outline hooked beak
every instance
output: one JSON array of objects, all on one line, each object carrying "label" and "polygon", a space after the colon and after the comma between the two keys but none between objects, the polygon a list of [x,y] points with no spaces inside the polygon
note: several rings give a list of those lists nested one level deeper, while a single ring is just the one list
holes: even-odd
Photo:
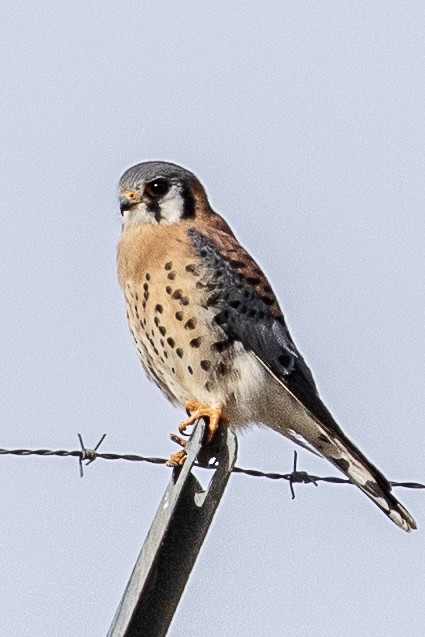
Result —
[{"label": "hooked beak", "polygon": [[122,215],[133,207],[139,204],[142,200],[141,196],[137,193],[131,190],[126,190],[121,192],[119,198],[121,215]]}]

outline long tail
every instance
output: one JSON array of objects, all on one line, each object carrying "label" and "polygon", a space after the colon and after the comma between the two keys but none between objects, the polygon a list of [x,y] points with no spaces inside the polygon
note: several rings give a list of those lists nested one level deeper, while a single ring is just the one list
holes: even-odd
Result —
[{"label": "long tail", "polygon": [[417,528],[416,523],[413,517],[391,492],[391,485],[385,477],[365,456],[343,432],[324,405],[321,402],[321,412],[325,415],[327,420],[326,424],[309,410],[270,369],[265,368],[286,392],[276,392],[275,386],[269,385],[267,399],[269,408],[263,422],[305,447],[317,453],[326,458],[349,478],[351,482],[357,486],[398,526],[408,532]]},{"label": "long tail", "polygon": [[408,532],[417,528],[416,522],[409,512],[397,499],[391,492],[391,485],[385,477],[362,453],[344,434],[336,433],[331,434],[323,430],[319,437],[320,446],[319,451],[333,464],[337,467],[357,486],[397,525]]},{"label": "long tail", "polygon": [[325,406],[320,402],[321,412],[326,418],[326,424],[312,413],[272,371],[257,357],[257,359],[285,391],[277,391],[273,382],[268,386],[264,397],[267,409],[263,417],[259,416],[259,422],[263,422],[300,445],[326,458],[349,478],[351,482],[357,486],[398,526],[406,531],[411,531],[417,528],[415,520],[406,509],[391,492],[391,485],[386,478],[366,457],[344,433]]},{"label": "long tail", "polygon": [[[290,431],[284,432],[295,441],[308,448],[312,447],[341,471],[357,486],[398,526],[408,532],[417,528],[416,522],[410,513],[397,499],[391,491],[391,485],[385,477],[341,430],[330,430],[313,419],[313,423],[301,434]],[[301,435],[302,439],[297,438]]]}]

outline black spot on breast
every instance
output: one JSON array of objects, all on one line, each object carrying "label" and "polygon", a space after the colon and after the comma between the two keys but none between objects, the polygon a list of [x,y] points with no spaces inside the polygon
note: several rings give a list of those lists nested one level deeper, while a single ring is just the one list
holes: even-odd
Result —
[{"label": "black spot on breast", "polygon": [[165,327],[161,325],[160,327],[159,325],[159,331],[162,336],[165,336],[166,332],[166,328]]},{"label": "black spot on breast", "polygon": [[175,313],[175,317],[178,321],[182,321],[184,316],[183,313],[184,312],[179,311]]},{"label": "black spot on breast", "polygon": [[223,311],[218,313],[214,318],[214,322],[218,325],[222,325],[228,321],[229,317],[229,311],[227,310],[223,310]]},{"label": "black spot on breast", "polygon": [[205,388],[207,392],[210,392],[212,388],[211,383],[207,381],[205,384]]},{"label": "black spot on breast", "polygon": [[264,285],[266,286],[262,286],[264,287],[262,288],[264,292],[268,294],[272,293],[272,288],[268,285]]},{"label": "black spot on breast", "polygon": [[192,317],[185,323],[184,328],[188,330],[193,330],[196,326],[197,322],[195,318]]},{"label": "black spot on breast", "polygon": [[181,299],[183,295],[183,291],[180,289],[176,289],[172,294],[172,298],[176,300],[180,300]]},{"label": "black spot on breast", "polygon": [[197,281],[196,283],[196,287],[197,289],[201,289],[205,288],[205,284],[200,281]]},{"label": "black spot on breast", "polygon": [[171,370],[173,374],[177,373],[175,371],[175,369],[176,368],[172,367]]},{"label": "black spot on breast", "polygon": [[145,283],[143,285],[143,289],[146,291],[148,291],[149,286],[147,285],[149,284]]},{"label": "black spot on breast", "polygon": [[220,362],[217,366],[217,373],[220,375],[224,375],[227,373],[227,369],[226,365],[222,362]]},{"label": "black spot on breast", "polygon": [[214,351],[221,353],[223,352],[231,346],[232,346],[233,342],[231,339],[224,339],[226,340],[218,341],[216,342],[211,345],[211,349]]},{"label": "black spot on breast", "polygon": [[230,265],[234,268],[241,269],[246,267],[246,264],[242,261],[238,260],[234,259],[236,260],[230,260]]},{"label": "black spot on breast", "polygon": [[187,366],[189,367],[187,368],[189,373],[192,375],[193,375],[193,370],[191,366]]},{"label": "black spot on breast", "polygon": [[176,347],[175,346],[175,342],[173,338],[169,337],[168,336],[167,341],[168,345],[172,348]]},{"label": "black spot on breast", "polygon": [[230,307],[235,308],[233,309],[238,309],[240,305],[240,301],[238,300],[233,300],[229,302]]},{"label": "black spot on breast", "polygon": [[202,342],[202,337],[198,337],[193,339],[190,341],[190,346],[193,348],[199,348]]},{"label": "black spot on breast", "polygon": [[187,296],[183,296],[180,300],[180,304],[184,306],[187,306],[189,303],[189,298]]},{"label": "black spot on breast", "polygon": [[206,306],[208,307],[215,306],[218,304],[221,299],[221,294],[219,293],[215,293],[211,295],[207,300]]},{"label": "black spot on breast", "polygon": [[170,262],[167,262],[164,267],[166,271],[167,270],[171,270],[173,266],[173,264],[170,260]]},{"label": "black spot on breast", "polygon": [[166,286],[166,293],[171,295],[172,293],[173,292],[171,287],[170,286]]},{"label": "black spot on breast", "polygon": [[168,273],[167,278],[171,280],[174,280],[176,276],[176,272],[174,271]]},{"label": "black spot on breast", "polygon": [[180,358],[184,357],[183,356],[183,349],[181,348],[177,348],[176,351],[177,356]]},{"label": "black spot on breast", "polygon": [[243,294],[244,298],[248,299],[251,298],[251,293],[247,290],[245,290]]},{"label": "black spot on breast", "polygon": [[240,308],[240,312],[243,314],[246,314],[247,313],[247,309],[248,309],[246,305],[242,305]]},{"label": "black spot on breast", "polygon": [[211,361],[207,360],[201,360],[200,362],[200,366],[204,371],[208,371],[210,369],[211,365]]},{"label": "black spot on breast", "polygon": [[155,316],[154,319],[154,324],[158,327],[160,323],[160,321],[159,317]]},{"label": "black spot on breast", "polygon": [[248,311],[247,316],[249,318],[254,318],[255,320],[256,316],[256,311],[251,309],[251,310]]},{"label": "black spot on breast", "polygon": [[161,304],[157,304],[155,307],[155,311],[161,314],[163,313],[163,306]]},{"label": "black spot on breast", "polygon": [[146,273],[145,277],[147,281],[150,281],[151,277],[149,273]]},{"label": "black spot on breast", "polygon": [[197,276],[199,276],[199,273],[195,264],[188,264],[185,269],[186,269],[186,271]]},{"label": "black spot on breast", "polygon": [[261,310],[258,313],[258,318],[259,320],[263,320],[265,317],[265,312]]}]

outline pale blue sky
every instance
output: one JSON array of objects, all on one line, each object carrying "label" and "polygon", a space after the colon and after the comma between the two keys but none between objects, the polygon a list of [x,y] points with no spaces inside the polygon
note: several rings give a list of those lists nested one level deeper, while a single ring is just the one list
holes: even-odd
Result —
[{"label": "pale blue sky", "polygon": [[[424,2],[304,2],[119,2],[4,2],[0,10],[1,84],[1,280],[0,447],[77,448],[79,431],[90,446],[106,431],[104,450],[166,456],[173,448],[167,437],[182,417],[144,377],[132,347],[115,272],[115,245],[120,230],[115,184],[127,166],[149,159],[168,159],[192,169],[205,184],[211,200],[266,271],[278,294],[296,342],[312,368],[324,398],[346,431],[390,479],[424,481],[424,326],[425,12]],[[395,527],[357,489],[327,485],[298,488],[294,503],[285,484],[234,475],[231,480],[170,631],[171,637],[239,635],[245,637],[422,636],[424,623],[425,524],[424,493],[397,489],[397,494],[417,518],[420,530],[409,536]],[[80,480],[76,460],[7,457],[0,460],[2,512],[0,527],[0,634],[24,637],[102,637],[106,633],[168,479],[169,471],[163,467],[97,461]],[[254,430],[241,437],[238,465],[274,471],[290,471],[294,445],[270,431]],[[299,467],[325,476],[334,473],[330,465],[301,450]]]}]

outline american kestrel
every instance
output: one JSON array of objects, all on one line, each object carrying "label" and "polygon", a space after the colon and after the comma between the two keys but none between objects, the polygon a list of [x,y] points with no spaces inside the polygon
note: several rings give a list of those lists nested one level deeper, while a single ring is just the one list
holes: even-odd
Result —
[{"label": "american kestrel", "polygon": [[388,480],[345,435],[319,396],[312,374],[292,340],[277,300],[267,279],[254,260],[238,242],[226,221],[210,207],[205,190],[195,175],[180,166],[165,162],[154,161],[139,164],[127,170],[119,181],[119,196],[122,219],[122,232],[118,246],[118,276],[124,293],[129,325],[138,355],[147,374],[172,402],[186,408],[191,416],[179,426],[180,432],[199,418],[206,418],[210,439],[221,422],[235,429],[254,423],[262,423],[326,458],[351,480],[401,528],[407,531],[417,528],[414,519],[392,494]]}]

